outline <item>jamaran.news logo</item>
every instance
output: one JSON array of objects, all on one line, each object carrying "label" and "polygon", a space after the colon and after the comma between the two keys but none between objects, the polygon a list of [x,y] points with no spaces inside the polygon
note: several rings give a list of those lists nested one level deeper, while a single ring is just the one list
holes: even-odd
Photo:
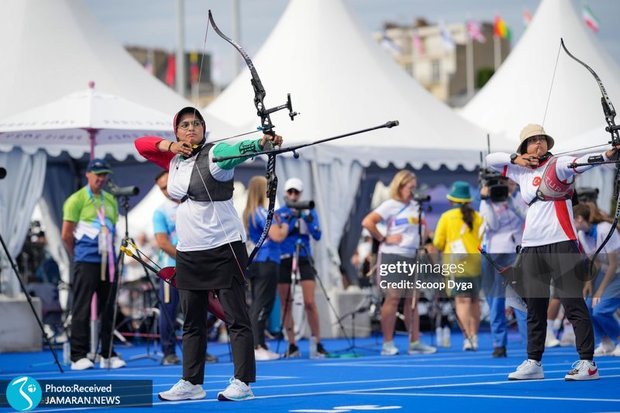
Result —
[{"label": "jamaran.news logo", "polygon": [[16,410],[21,411],[29,411],[37,407],[41,401],[42,397],[42,390],[40,384],[34,379],[28,376],[22,376],[13,379],[9,384],[6,391],[7,402]]}]

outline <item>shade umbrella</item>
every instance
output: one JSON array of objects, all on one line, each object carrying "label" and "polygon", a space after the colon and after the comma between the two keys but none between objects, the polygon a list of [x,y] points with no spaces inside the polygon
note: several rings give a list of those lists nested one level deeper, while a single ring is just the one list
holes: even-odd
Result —
[{"label": "shade umbrella", "polygon": [[0,150],[9,150],[14,146],[18,146],[28,153],[33,153],[42,148],[54,157],[66,150],[73,157],[80,157],[89,152],[91,159],[95,156],[95,148],[100,149],[98,157],[110,153],[117,159],[124,159],[127,155],[136,153],[132,145],[127,145],[140,136],[151,134],[174,140],[171,117],[163,113],[117,96],[96,91],[94,82],[89,82],[88,89],[71,94],[52,102],[0,120]]}]

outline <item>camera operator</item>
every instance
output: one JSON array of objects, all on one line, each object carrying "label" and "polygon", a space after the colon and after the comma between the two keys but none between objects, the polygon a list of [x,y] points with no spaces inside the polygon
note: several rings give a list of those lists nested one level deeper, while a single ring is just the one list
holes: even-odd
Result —
[{"label": "camera operator", "polygon": [[301,354],[295,340],[294,323],[292,316],[292,306],[293,298],[291,292],[293,256],[299,248],[299,254],[297,264],[300,276],[304,305],[311,332],[309,356],[313,358],[322,358],[329,355],[320,342],[320,333],[318,309],[315,300],[315,283],[316,271],[312,264],[311,253],[310,237],[317,241],[321,238],[321,233],[318,216],[315,210],[313,201],[301,201],[303,189],[303,182],[298,178],[289,178],[285,184],[285,197],[286,205],[277,211],[284,222],[288,222],[289,234],[281,244],[281,264],[278,285],[278,289],[283,317],[283,323],[289,344],[285,357],[289,358],[300,357]]},{"label": "camera operator", "polygon": [[[483,247],[497,263],[501,267],[511,266],[516,258],[516,247],[520,245],[525,217],[525,210],[527,206],[522,199],[515,183],[492,171],[482,170],[480,178],[481,190],[480,214],[483,218]],[[489,307],[489,317],[494,349],[492,354],[493,358],[507,357],[506,347],[507,341],[507,325],[505,312],[506,304],[504,283],[502,275],[487,261],[483,259],[482,266],[483,288]],[[525,337],[527,330],[526,312],[514,309],[515,316],[520,333]]]}]

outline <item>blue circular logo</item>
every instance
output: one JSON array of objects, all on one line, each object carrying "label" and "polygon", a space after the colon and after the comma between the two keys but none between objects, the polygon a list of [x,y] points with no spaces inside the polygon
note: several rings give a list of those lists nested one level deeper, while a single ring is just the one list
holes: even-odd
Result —
[{"label": "blue circular logo", "polygon": [[12,408],[18,411],[30,411],[39,405],[42,397],[42,392],[41,387],[36,380],[28,376],[22,376],[14,379],[8,385],[6,392],[7,399]]}]

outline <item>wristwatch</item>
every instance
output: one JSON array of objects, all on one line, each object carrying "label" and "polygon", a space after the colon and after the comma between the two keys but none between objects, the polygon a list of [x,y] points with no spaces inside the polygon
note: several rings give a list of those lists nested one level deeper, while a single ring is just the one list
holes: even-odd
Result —
[{"label": "wristwatch", "polygon": [[510,162],[511,164],[515,164],[515,159],[519,157],[519,154],[515,153],[512,153],[510,156]]}]

